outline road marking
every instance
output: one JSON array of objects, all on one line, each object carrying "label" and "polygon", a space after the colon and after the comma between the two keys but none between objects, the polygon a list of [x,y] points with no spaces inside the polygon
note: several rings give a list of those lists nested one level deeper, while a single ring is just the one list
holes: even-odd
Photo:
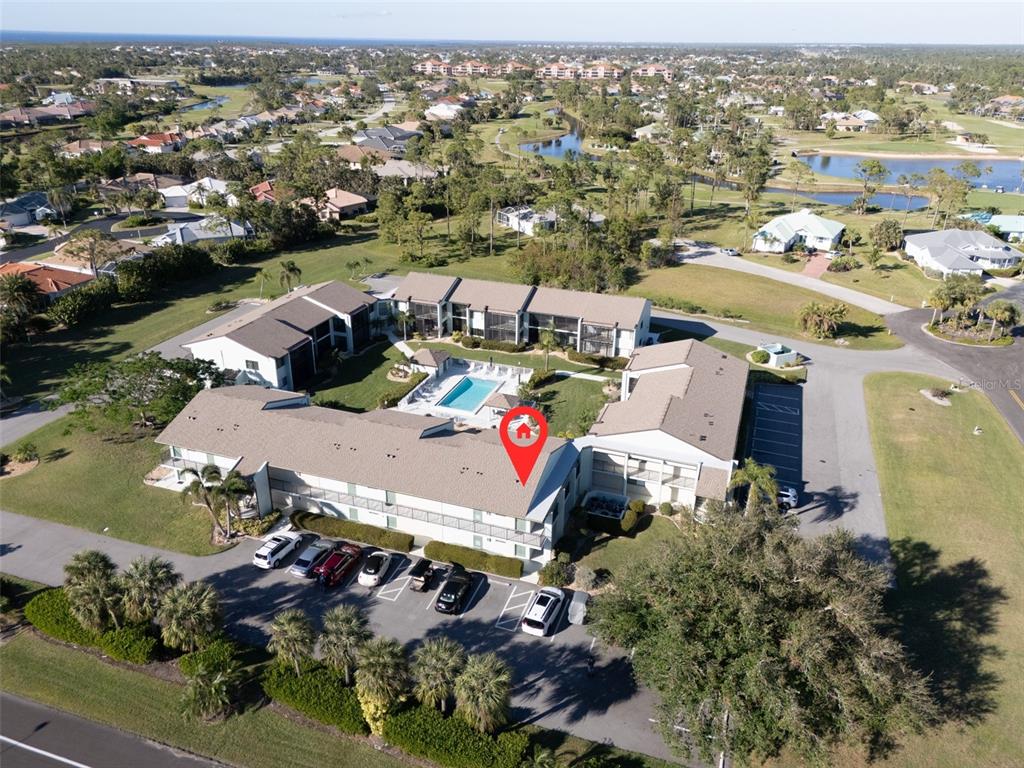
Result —
[{"label": "road marking", "polygon": [[376,599],[395,602],[411,580],[411,576],[396,577],[380,588],[376,594]]},{"label": "road marking", "polygon": [[76,768],[90,768],[92,767],[29,745],[19,741],[0,735],[0,741],[7,743],[25,750],[48,758],[54,761]]},{"label": "road marking", "polygon": [[757,406],[758,410],[780,413],[790,415],[799,416],[801,412],[799,408],[794,408],[790,406],[779,405],[762,402],[758,402]]},{"label": "road marking", "polygon": [[518,591],[513,584],[510,593],[495,623],[495,627],[508,631],[515,631],[518,627],[534,593],[533,589]]},{"label": "road marking", "polygon": [[596,642],[596,637],[592,637],[592,638],[588,651],[592,653],[594,646]]},{"label": "road marking", "polygon": [[464,605],[458,616],[456,618],[461,620],[462,617],[473,604],[475,598],[478,592],[485,582],[485,578],[481,576],[477,585]]}]

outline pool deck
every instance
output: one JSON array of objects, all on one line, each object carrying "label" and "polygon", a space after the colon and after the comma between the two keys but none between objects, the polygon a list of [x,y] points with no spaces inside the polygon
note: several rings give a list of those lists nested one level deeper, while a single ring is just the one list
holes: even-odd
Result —
[{"label": "pool deck", "polygon": [[[453,419],[459,424],[484,428],[496,427],[500,422],[502,416],[483,403],[494,394],[516,394],[519,388],[533,373],[532,369],[455,359],[443,375],[430,377],[411,392],[396,407],[405,412]],[[473,412],[440,405],[440,403],[467,375],[474,379],[493,382],[494,386]]]}]

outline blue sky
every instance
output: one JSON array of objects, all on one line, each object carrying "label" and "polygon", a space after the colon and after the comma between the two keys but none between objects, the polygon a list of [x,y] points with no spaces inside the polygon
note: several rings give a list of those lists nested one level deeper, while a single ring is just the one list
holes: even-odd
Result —
[{"label": "blue sky", "polygon": [[1024,2],[945,2],[941,0],[901,0],[875,3],[826,0],[815,2],[771,2],[764,0],[709,2],[605,2],[598,0],[555,2],[479,0],[475,2],[298,2],[258,0],[214,0],[202,3],[155,0],[54,2],[50,0],[4,0],[0,5],[0,29],[107,34],[197,34],[230,37],[246,36],[387,39],[528,40],[687,43],[787,43],[1024,44]]}]

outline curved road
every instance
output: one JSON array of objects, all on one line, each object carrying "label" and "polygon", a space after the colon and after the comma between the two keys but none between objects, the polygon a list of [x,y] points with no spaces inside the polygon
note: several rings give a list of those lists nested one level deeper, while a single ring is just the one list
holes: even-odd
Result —
[{"label": "curved road", "polygon": [[[116,223],[125,219],[128,214],[122,213],[84,222],[76,227],[75,231],[86,229],[95,229],[119,239],[136,239],[141,231],[142,236],[160,234],[166,231],[166,225],[162,225],[135,230],[113,232],[112,228]],[[32,245],[19,248],[0,254],[0,263],[23,261],[39,255],[52,252],[56,246],[70,239],[70,233]],[[163,218],[175,221],[198,221],[202,216],[188,212],[160,211],[159,215]]]}]

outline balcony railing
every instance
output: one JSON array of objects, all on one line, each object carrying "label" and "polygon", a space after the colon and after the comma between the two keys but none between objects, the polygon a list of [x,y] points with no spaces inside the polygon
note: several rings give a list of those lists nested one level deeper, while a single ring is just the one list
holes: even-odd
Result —
[{"label": "balcony railing", "polygon": [[537,548],[543,548],[546,538],[541,534],[525,532],[439,513],[396,504],[390,505],[379,500],[308,486],[279,481],[271,479],[271,489],[292,495],[296,495],[318,501],[328,501],[335,504],[370,510],[381,514],[398,516],[483,535]]},{"label": "balcony railing", "polygon": [[206,462],[199,462],[175,456],[168,449],[163,452],[161,463],[162,465],[174,468],[180,470],[191,470],[200,473],[204,467],[208,465]]}]

